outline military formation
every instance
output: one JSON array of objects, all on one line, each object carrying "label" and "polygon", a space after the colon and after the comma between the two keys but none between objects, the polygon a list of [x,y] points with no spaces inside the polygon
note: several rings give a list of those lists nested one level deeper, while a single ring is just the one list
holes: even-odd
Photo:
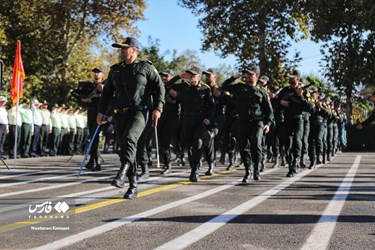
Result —
[{"label": "military formation", "polygon": [[[190,182],[198,182],[200,173],[213,176],[217,162],[225,163],[227,171],[238,165],[244,165],[245,173],[242,182],[246,184],[252,179],[259,181],[267,163],[271,163],[272,168],[287,166],[286,177],[293,177],[302,168],[314,169],[317,164],[326,164],[338,152],[346,147],[346,119],[338,104],[334,102],[302,78],[300,71],[293,69],[288,76],[289,82],[277,90],[268,77],[262,74],[258,66],[252,65],[219,84],[215,72],[211,69],[201,71],[195,66],[189,67],[186,71],[175,74],[171,69],[156,70],[152,63],[138,58],[139,42],[134,37],[127,37],[123,43],[114,43],[112,47],[120,49],[121,62],[110,67],[109,73],[105,81],[102,67],[93,68],[94,81],[89,83],[90,91],[83,96],[78,94],[77,100],[86,105],[87,110],[54,106],[49,109],[47,103],[40,103],[36,100],[30,103],[27,99],[19,108],[19,113],[13,107],[4,112],[4,97],[0,97],[0,148],[3,153],[4,133],[9,132],[9,156],[13,157],[15,144],[19,145],[21,157],[43,156],[47,152],[51,155],[69,155],[83,152],[86,138],[91,138],[93,146],[89,152],[90,158],[86,165],[86,170],[101,171],[97,127],[101,126],[106,139],[104,150],[108,152],[108,128],[112,129],[116,135],[115,151],[119,154],[121,166],[111,185],[122,189],[128,177],[129,187],[124,196],[125,200],[137,198],[139,178],[145,180],[149,177],[148,167],[152,165],[151,156],[152,143],[156,144],[158,160],[164,165],[161,174],[167,175],[173,172],[172,163],[185,165],[185,157],[191,169],[189,178]],[[207,162],[208,168],[203,173],[203,161]],[[14,141],[16,131],[18,140]],[[176,158],[172,159],[173,152]]]},{"label": "military formation", "polygon": [[18,107],[15,105],[7,109],[6,106],[7,101],[4,96],[0,96],[0,151],[2,159],[11,158],[22,158],[52,156],[82,154],[85,149],[89,135],[87,129],[87,111],[81,108],[74,109],[70,107],[54,105],[49,107],[48,103],[44,101],[42,103],[35,99],[31,101],[27,99],[21,101]]}]

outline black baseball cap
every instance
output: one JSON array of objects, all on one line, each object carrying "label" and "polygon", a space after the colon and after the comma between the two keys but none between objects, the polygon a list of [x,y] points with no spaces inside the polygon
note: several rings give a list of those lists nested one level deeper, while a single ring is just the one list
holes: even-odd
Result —
[{"label": "black baseball cap", "polygon": [[92,69],[92,72],[104,72],[104,67],[102,66],[98,66],[100,67],[96,67]]},{"label": "black baseball cap", "polygon": [[138,48],[140,47],[139,42],[136,38],[132,37],[126,37],[125,41],[122,43],[116,43],[112,44],[112,47],[118,48],[127,47],[134,47]]}]

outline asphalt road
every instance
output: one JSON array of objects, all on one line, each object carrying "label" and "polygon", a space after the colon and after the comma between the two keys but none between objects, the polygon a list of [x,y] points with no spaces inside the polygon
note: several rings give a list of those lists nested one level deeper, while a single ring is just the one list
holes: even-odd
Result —
[{"label": "asphalt road", "polygon": [[[123,190],[112,187],[110,183],[120,166],[117,155],[104,155],[104,162],[101,172],[89,172],[84,170],[80,178],[76,176],[83,156],[76,156],[68,163],[69,157],[55,157],[24,159],[17,160],[15,168],[13,159],[5,162],[13,169],[9,171],[0,162],[0,249],[174,249],[373,249],[375,245],[375,153],[347,152],[338,154],[332,161],[313,170],[303,169],[293,178],[285,177],[287,171],[285,167],[273,169],[268,165],[260,181],[253,181],[247,185],[240,184],[245,171],[240,166],[232,171],[225,171],[226,166],[219,163],[215,170],[216,174],[208,177],[202,176],[198,183],[188,182],[189,167],[173,166],[173,174],[166,176],[161,175],[161,169],[151,167],[151,178],[139,184],[139,197],[131,201],[121,199],[127,187]],[[207,166],[205,164],[200,174],[205,172]]]}]

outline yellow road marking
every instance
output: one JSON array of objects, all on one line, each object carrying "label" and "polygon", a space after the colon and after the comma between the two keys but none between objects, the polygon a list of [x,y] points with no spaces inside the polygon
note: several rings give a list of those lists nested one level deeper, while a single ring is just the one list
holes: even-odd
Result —
[{"label": "yellow road marking", "polygon": [[[59,216],[59,214],[52,214],[42,218],[35,218],[23,221],[21,221],[5,225],[0,227],[0,233],[10,231],[24,227],[33,224],[44,222],[52,219],[56,216]],[[95,203],[71,210],[64,214],[64,216],[81,213],[85,212],[104,207],[110,205],[122,202],[127,201],[122,198],[115,198],[104,201]],[[140,192],[137,197],[142,197],[181,186],[186,185],[192,183],[189,181],[181,181],[179,182],[154,188]],[[236,171],[236,169],[231,170],[223,170],[210,176],[201,176],[200,179],[207,179]]]}]

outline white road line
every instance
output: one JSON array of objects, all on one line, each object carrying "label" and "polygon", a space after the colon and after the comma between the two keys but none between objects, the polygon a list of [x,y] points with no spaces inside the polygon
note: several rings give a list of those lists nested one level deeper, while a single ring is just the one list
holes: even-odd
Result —
[{"label": "white road line", "polygon": [[29,172],[27,173],[17,174],[6,176],[4,176],[0,177],[0,179],[7,179],[17,177],[23,176],[34,175],[40,173],[46,173],[44,174],[49,173],[47,174],[60,171],[62,170],[47,171],[39,170],[37,171]]},{"label": "white road line", "polygon": [[41,250],[48,249],[59,249],[81,241],[87,238],[89,238],[106,232],[137,220],[157,214],[173,208],[196,200],[201,199],[214,194],[220,192],[236,185],[239,182],[233,182],[207,191],[199,194],[155,208],[132,216],[127,217],[93,228],[71,236],[64,238],[36,248]]},{"label": "white road line", "polygon": [[[144,218],[149,217],[154,215],[176,207],[182,205],[186,204],[193,201],[207,197],[237,185],[241,179],[234,182],[229,183],[193,196],[180,200],[164,205],[158,207],[132,216],[122,218],[117,220],[82,232],[47,244],[39,247],[35,248],[41,250],[48,249],[50,250],[63,248],[91,237],[102,234],[109,231],[122,226]],[[273,172],[277,170],[276,168],[265,171],[264,174]],[[293,182],[299,178],[296,177],[291,179]]]},{"label": "white road line", "polygon": [[101,177],[89,179],[73,182],[57,185],[38,188],[26,190],[18,191],[2,194],[1,193],[0,198],[6,197],[14,195],[19,195],[23,194],[36,192],[48,190],[61,188],[70,186],[77,185],[83,183],[100,180],[104,179],[108,179],[115,176],[103,176],[105,177]]},{"label": "white road line", "polygon": [[217,230],[233,219],[258,205],[272,196],[276,194],[311,172],[312,171],[305,170],[305,171],[290,179],[270,189],[248,201],[243,203],[232,209],[214,218],[181,236],[158,247],[157,250],[183,249],[200,240]]},{"label": "white road line", "polygon": [[[85,203],[85,204],[93,200],[102,199],[100,198],[107,197],[111,197],[117,194],[118,193],[125,192],[125,190],[123,189],[116,188],[112,186],[107,186],[109,187],[105,187],[91,190],[68,194],[54,197],[55,198],[48,199],[44,199],[33,201],[34,203],[38,203],[40,204],[45,202],[46,201],[54,201],[58,200],[62,198],[73,198],[77,197],[75,203],[78,204]],[[18,204],[16,205],[9,206],[2,208],[0,208],[0,214],[6,212],[19,209],[25,207],[25,204]],[[152,177],[147,180],[149,181],[154,181],[164,178],[161,176],[159,177]],[[182,173],[173,173],[168,175],[168,177],[177,176],[175,175],[179,175]],[[79,198],[80,196],[89,195],[91,194],[95,194],[95,197],[83,197]],[[148,187],[153,187],[158,185],[156,184],[154,185],[148,185]],[[139,183],[142,184],[142,182]],[[0,203],[1,205],[1,200]],[[12,216],[11,214],[10,217]]]},{"label": "white road line", "polygon": [[319,250],[323,249],[327,249],[330,239],[332,235],[339,216],[344,205],[348,195],[357,170],[359,166],[362,156],[358,155],[349,171],[339,187],[331,201],[326,208],[323,214],[320,218],[309,237],[301,249],[306,250],[310,250],[315,249]]}]

